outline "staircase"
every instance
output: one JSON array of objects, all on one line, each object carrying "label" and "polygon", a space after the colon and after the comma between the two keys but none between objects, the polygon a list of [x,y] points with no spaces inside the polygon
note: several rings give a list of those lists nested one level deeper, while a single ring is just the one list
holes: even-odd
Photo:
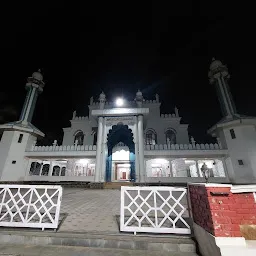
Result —
[{"label": "staircase", "polygon": [[121,189],[121,186],[132,186],[135,184],[132,182],[105,182],[104,185],[104,187],[102,188],[107,189]]},{"label": "staircase", "polygon": [[[111,235],[103,234],[74,233],[50,232],[14,231],[2,231],[0,234],[0,255],[2,253],[14,255],[34,255],[77,256],[85,255],[96,256],[146,256],[196,256],[196,246],[194,241],[190,237],[186,236],[146,235],[139,235],[135,236],[130,234],[124,234],[120,233]],[[37,254],[39,250],[41,254]]]}]

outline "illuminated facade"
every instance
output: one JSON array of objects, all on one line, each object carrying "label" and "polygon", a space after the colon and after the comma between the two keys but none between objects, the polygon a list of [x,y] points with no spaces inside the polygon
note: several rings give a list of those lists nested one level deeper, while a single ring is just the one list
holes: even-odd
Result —
[{"label": "illuminated facade", "polygon": [[44,85],[43,78],[40,72],[35,72],[27,83],[28,94],[19,121],[0,126],[4,131],[0,144],[0,170],[1,180],[68,181],[111,182],[166,183],[173,183],[200,182],[205,181],[204,172],[206,167],[210,182],[236,182],[243,183],[256,178],[256,168],[254,164],[254,155],[256,151],[255,118],[238,115],[227,84],[229,74],[226,67],[220,61],[212,60],[209,73],[210,82],[216,86],[224,118],[208,131],[217,138],[215,144],[197,144],[193,137],[189,138],[188,131],[188,124],[182,124],[178,108],[174,107],[174,113],[160,114],[161,101],[156,93],[154,100],[145,100],[141,91],[136,92],[134,101],[130,101],[120,98],[115,102],[108,102],[106,95],[102,92],[96,101],[91,97],[89,105],[89,115],[85,117],[77,115],[75,110],[73,114],[70,127],[63,128],[64,134],[61,146],[55,140],[51,146],[36,146],[37,137],[44,136],[42,132],[32,125],[31,121],[38,94],[42,92]]}]

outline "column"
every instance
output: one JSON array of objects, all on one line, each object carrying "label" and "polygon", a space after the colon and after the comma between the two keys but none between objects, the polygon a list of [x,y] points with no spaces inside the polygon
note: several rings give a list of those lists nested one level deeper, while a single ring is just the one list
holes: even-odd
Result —
[{"label": "column", "polygon": [[98,119],[98,123],[97,140],[97,144],[96,157],[96,161],[95,178],[95,182],[99,182],[100,181],[101,167],[101,156],[102,146],[103,128],[103,117],[99,117]]},{"label": "column", "polygon": [[52,176],[53,170],[53,163],[54,162],[50,161],[49,172],[48,171],[48,176]]},{"label": "column", "polygon": [[104,116],[103,121],[103,125],[102,138],[102,142],[101,153],[102,151],[101,160],[101,166],[100,181],[103,182],[105,181],[106,164],[106,135],[107,137],[106,131],[107,133],[106,124],[106,119]]},{"label": "column", "polygon": [[136,181],[137,183],[140,179],[140,174],[139,161],[139,157],[138,140],[138,119],[136,115],[135,117],[134,132],[134,136],[135,152],[135,169]]},{"label": "column", "polygon": [[139,156],[140,174],[140,182],[145,182],[145,173],[144,156],[144,142],[143,125],[143,117],[144,116],[140,115],[138,117],[138,133],[139,151]]}]

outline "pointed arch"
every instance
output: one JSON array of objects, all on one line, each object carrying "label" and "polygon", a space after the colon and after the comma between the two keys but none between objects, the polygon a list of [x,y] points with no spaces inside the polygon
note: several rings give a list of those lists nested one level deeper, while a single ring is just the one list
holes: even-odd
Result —
[{"label": "pointed arch", "polygon": [[84,133],[80,130],[79,130],[75,132],[74,135],[74,143],[75,143],[77,139],[78,143],[77,145],[83,145],[84,139]]},{"label": "pointed arch", "polygon": [[157,134],[154,129],[150,128],[148,130],[147,128],[145,139],[146,145],[156,145],[157,143]]},{"label": "pointed arch", "polygon": [[167,128],[166,133],[165,131],[166,143],[167,145],[174,144],[176,144],[176,130],[172,128]]},{"label": "pointed arch", "polygon": [[130,178],[128,179],[135,181],[136,177],[135,172],[135,150],[134,137],[132,131],[128,126],[121,123],[117,123],[119,124],[112,126],[107,136],[108,156],[106,162],[106,181],[111,181],[112,165],[112,150],[117,144],[121,142],[129,148],[129,152],[130,172]]}]

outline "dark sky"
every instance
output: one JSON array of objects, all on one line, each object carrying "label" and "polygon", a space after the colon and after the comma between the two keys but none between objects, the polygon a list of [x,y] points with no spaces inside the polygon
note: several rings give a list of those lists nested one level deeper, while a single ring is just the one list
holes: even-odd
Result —
[{"label": "dark sky", "polygon": [[102,89],[110,100],[121,94],[130,100],[134,99],[138,87],[142,90],[145,98],[152,99],[157,92],[162,102],[162,113],[172,113],[175,105],[179,107],[182,121],[190,124],[189,131],[198,142],[209,141],[205,131],[222,117],[220,111],[214,86],[209,84],[207,75],[210,62],[213,56],[228,65],[231,76],[230,86],[239,113],[251,115],[256,115],[255,87],[256,83],[255,68],[255,20],[252,6],[235,6],[233,1],[183,1],[135,1],[136,5],[131,1],[106,2],[105,4],[94,0],[92,5],[85,2],[81,4],[57,2],[35,1],[25,5],[19,1],[17,5],[12,2],[5,8],[1,8],[1,70],[0,107],[9,109],[11,114],[5,115],[5,121],[18,119],[26,93],[24,88],[27,77],[39,68],[43,70],[46,84],[44,92],[39,97],[33,123],[44,132],[50,140],[62,137],[62,127],[67,127],[73,111],[77,109],[78,115],[86,115],[90,96],[97,98]]}]

